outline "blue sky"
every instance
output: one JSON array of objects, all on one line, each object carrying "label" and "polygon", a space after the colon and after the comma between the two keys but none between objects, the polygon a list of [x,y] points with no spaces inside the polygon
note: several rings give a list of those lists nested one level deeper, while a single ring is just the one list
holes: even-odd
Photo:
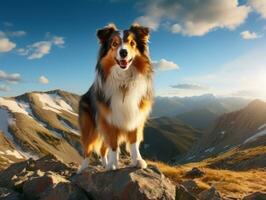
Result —
[{"label": "blue sky", "polygon": [[84,93],[88,89],[94,78],[94,71],[98,49],[98,42],[95,35],[96,30],[113,21],[119,29],[126,29],[134,22],[151,27],[150,50],[155,70],[155,87],[157,95],[166,96],[188,96],[212,93],[217,95],[266,98],[266,41],[265,37],[266,29],[266,0],[251,0],[247,1],[227,0],[206,0],[202,1],[188,0],[164,0],[130,1],[114,0],[110,1],[98,0],[78,0],[74,1],[52,0],[41,1],[31,0],[1,0],[0,14],[0,96],[11,96],[30,91],[49,90],[58,88],[80,94]]}]

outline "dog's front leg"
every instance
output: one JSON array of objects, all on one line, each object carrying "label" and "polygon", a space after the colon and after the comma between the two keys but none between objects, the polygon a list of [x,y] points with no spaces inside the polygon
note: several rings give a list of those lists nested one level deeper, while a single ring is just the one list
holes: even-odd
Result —
[{"label": "dog's front leg", "polygon": [[118,169],[118,157],[119,157],[118,153],[118,149],[115,149],[117,150],[110,149],[108,153],[108,163],[106,167],[106,170],[114,170]]},{"label": "dog's front leg", "polygon": [[145,161],[141,156],[139,149],[139,144],[137,141],[136,143],[130,144],[130,150],[132,162],[132,166],[141,168],[145,168],[147,167],[147,163]]},{"label": "dog's front leg", "polygon": [[137,129],[128,133],[128,140],[130,144],[130,151],[132,162],[132,166],[134,167],[145,168],[147,167],[147,163],[145,161],[142,157],[139,150],[139,146],[141,141],[142,141],[143,135],[143,126],[142,126]]}]

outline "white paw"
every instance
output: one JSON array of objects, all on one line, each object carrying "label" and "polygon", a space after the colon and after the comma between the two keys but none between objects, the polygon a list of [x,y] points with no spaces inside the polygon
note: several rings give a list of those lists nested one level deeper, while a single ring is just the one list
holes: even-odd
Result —
[{"label": "white paw", "polygon": [[109,164],[106,166],[106,170],[109,171],[118,169],[118,166],[114,164]]},{"label": "white paw", "polygon": [[89,164],[88,159],[89,158],[84,159],[82,163],[79,167],[77,171],[77,174],[79,174],[83,172],[87,167],[88,169]]},{"label": "white paw", "polygon": [[77,173],[77,174],[81,174],[87,167],[85,167],[81,165],[82,166],[79,166]]},{"label": "white paw", "polygon": [[147,168],[147,164],[145,160],[141,159],[137,159],[139,160],[134,161],[132,165],[134,167],[140,168],[143,169]]},{"label": "white paw", "polygon": [[102,164],[104,168],[107,168],[108,165],[108,161],[106,157],[103,157],[102,160]]}]

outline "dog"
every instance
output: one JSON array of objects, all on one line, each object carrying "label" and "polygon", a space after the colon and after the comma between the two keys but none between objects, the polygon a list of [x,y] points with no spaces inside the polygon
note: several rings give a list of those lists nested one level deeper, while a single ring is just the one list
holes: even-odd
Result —
[{"label": "dog", "polygon": [[139,150],[139,146],[143,139],[143,130],[153,104],[153,71],[148,49],[149,33],[149,28],[134,24],[127,30],[118,30],[114,24],[110,24],[102,29],[97,30],[97,35],[100,45],[98,60],[96,67],[96,76],[92,85],[89,89],[81,98],[79,104],[79,122],[81,134],[81,142],[83,146],[84,154],[84,160],[78,171],[79,173],[89,166],[89,157],[93,151],[100,155],[102,163],[106,170],[113,170],[118,169],[119,151],[119,146],[122,142],[126,142],[130,150],[131,158],[131,165],[140,168],[146,168],[147,164],[142,157]]}]

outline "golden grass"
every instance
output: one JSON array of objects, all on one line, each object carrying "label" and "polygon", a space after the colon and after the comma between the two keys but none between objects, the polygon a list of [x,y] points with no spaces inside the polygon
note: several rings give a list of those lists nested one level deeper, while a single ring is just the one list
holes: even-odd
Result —
[{"label": "golden grass", "polygon": [[169,166],[163,163],[153,162],[149,161],[150,164],[154,164],[161,170],[164,175],[176,183],[181,183],[186,180],[185,173],[190,170],[194,167],[197,167],[205,173],[204,177],[193,179],[198,185],[201,189],[207,189],[213,185],[223,196],[229,197],[233,197],[239,199],[240,199],[249,194],[257,191],[266,192],[266,170],[260,169],[262,170],[255,170],[243,171],[239,172],[227,170],[211,169],[204,166],[204,163],[192,163],[180,166],[174,167]]}]

